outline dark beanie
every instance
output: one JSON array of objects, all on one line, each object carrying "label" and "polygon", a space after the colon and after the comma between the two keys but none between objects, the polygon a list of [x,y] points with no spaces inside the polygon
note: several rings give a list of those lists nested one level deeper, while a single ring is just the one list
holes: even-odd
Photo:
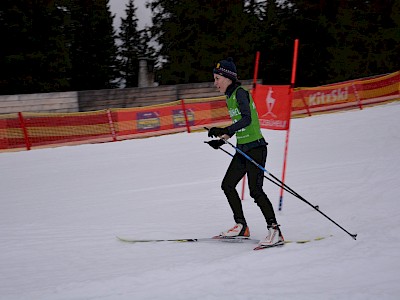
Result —
[{"label": "dark beanie", "polygon": [[237,70],[232,58],[230,57],[225,60],[221,60],[220,63],[219,61],[213,71],[214,74],[218,74],[230,79],[234,82],[238,80],[237,75]]}]

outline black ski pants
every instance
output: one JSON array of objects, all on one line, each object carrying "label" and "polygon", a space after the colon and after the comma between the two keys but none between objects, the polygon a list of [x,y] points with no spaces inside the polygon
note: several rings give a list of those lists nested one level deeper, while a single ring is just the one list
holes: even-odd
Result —
[{"label": "black ski pants", "polygon": [[[254,201],[259,207],[268,225],[275,223],[277,223],[273,207],[269,199],[263,190],[264,172],[254,164],[239,153],[236,152],[229,166],[222,182],[221,186],[227,198],[232,211],[235,222],[247,225],[244,215],[242,205],[242,201],[239,196],[236,187],[245,174],[247,174],[250,194]],[[267,146],[258,146],[260,147],[253,148],[245,153],[261,166],[265,167],[267,155]]]}]

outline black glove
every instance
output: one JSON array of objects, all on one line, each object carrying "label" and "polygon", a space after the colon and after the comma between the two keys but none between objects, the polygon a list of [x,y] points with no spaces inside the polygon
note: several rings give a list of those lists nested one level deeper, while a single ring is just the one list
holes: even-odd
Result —
[{"label": "black glove", "polygon": [[208,144],[213,148],[217,150],[218,150],[220,146],[224,145],[226,143],[221,139],[219,140],[213,140],[205,142],[206,143]]},{"label": "black glove", "polygon": [[213,127],[209,130],[208,135],[208,137],[219,137],[224,135],[224,134],[228,135],[229,133],[228,129],[227,128],[223,128]]}]

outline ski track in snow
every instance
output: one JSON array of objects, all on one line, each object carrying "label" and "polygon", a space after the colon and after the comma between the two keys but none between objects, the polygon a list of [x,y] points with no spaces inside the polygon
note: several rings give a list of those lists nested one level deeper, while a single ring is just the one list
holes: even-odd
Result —
[{"label": "ski track in snow", "polygon": [[[366,109],[292,120],[286,180],[290,187],[350,232],[359,234],[356,241],[299,199],[285,192],[282,212],[277,212],[279,188],[265,179],[264,187],[274,206],[286,240],[305,240],[323,236],[329,238],[304,244],[288,244],[283,247],[254,251],[252,244],[206,243],[154,243],[132,244],[119,242],[115,236],[152,239],[197,238],[213,236],[233,225],[231,211],[220,187],[221,181],[231,158],[221,151],[214,150],[202,142],[208,139],[205,132],[187,133],[112,143],[64,147],[0,154],[0,300],[33,299],[49,300],[74,299],[282,299],[396,299],[400,296],[400,203],[398,199],[400,192],[400,124],[399,120],[400,106],[398,102]],[[281,177],[285,132],[262,130],[269,144],[266,169],[277,177]],[[266,227],[258,208],[247,193],[243,206],[253,238],[264,238]],[[223,147],[232,154],[235,150],[227,145]]]}]

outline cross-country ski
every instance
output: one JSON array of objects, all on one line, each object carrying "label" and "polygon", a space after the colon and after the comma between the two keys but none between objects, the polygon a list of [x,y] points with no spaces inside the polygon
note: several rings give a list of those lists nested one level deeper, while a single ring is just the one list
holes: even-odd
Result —
[{"label": "cross-country ski", "polygon": [[[191,238],[169,239],[139,239],[117,236],[117,239],[122,242],[130,243],[134,244],[143,243],[157,243],[166,242],[185,243],[208,242],[217,242],[234,243],[257,244],[261,241],[258,239],[254,239],[250,238],[246,239],[222,238],[217,237],[205,238]],[[318,241],[326,239],[326,237],[318,237],[310,239],[286,240],[285,239],[284,244],[303,244],[308,243],[314,241]]]}]

